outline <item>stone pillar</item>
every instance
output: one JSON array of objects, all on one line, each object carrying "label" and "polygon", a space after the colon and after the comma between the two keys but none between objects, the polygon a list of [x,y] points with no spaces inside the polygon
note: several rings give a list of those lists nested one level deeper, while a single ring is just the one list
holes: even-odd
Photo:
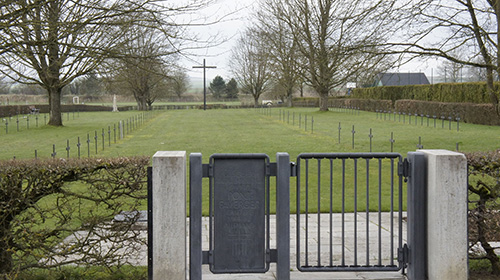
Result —
[{"label": "stone pillar", "polygon": [[153,254],[153,280],[160,280],[165,279],[174,280],[186,280],[186,261],[186,151],[158,151],[153,157]]},{"label": "stone pillar", "polygon": [[418,150],[424,153],[427,165],[427,251],[428,257],[427,261],[428,275],[428,280],[468,280],[468,247],[467,224],[467,162],[464,154],[443,150]]}]

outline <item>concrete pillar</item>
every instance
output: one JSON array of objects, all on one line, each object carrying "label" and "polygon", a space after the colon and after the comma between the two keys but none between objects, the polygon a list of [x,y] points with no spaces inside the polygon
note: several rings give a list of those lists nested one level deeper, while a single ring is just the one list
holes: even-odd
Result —
[{"label": "concrete pillar", "polygon": [[428,257],[427,264],[429,280],[468,280],[468,248],[467,225],[467,162],[464,154],[443,150],[418,150],[425,154],[427,165],[427,249]]},{"label": "concrete pillar", "polygon": [[158,151],[153,157],[153,257],[153,280],[160,280],[165,279],[174,280],[186,280],[186,261],[186,151]]}]

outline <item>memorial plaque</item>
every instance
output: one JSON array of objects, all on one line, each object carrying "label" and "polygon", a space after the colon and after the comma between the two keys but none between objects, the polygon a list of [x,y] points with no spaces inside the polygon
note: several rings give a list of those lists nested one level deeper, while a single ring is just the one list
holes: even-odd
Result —
[{"label": "memorial plaque", "polygon": [[210,270],[214,273],[265,272],[268,268],[266,263],[266,173],[267,157],[259,158],[214,158],[213,165],[213,259]]}]

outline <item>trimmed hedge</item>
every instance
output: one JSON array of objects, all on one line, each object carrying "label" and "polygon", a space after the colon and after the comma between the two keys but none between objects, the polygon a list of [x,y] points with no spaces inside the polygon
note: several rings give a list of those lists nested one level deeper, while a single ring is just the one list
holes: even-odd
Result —
[{"label": "trimmed hedge", "polygon": [[[338,97],[330,97],[328,101],[328,106],[337,108],[341,107],[358,108],[368,111],[373,111],[381,109],[384,110],[392,110],[392,102],[387,100],[378,100],[358,99],[354,99]],[[292,103],[293,107],[319,107],[319,98],[315,97],[308,97],[306,98],[293,98]]]},{"label": "trimmed hedge", "polygon": [[[390,100],[358,99],[350,98],[340,98],[329,98],[329,107],[334,108],[346,107],[349,108],[358,108],[365,111],[375,112],[376,110],[389,111],[394,111],[403,113],[421,114],[440,117],[443,116],[446,118],[451,117],[455,119],[459,117],[461,122],[486,125],[500,125],[500,119],[497,115],[494,106],[490,104],[460,103],[437,102],[413,100],[398,100],[394,102]],[[309,97],[307,98],[293,98],[293,106],[298,107],[318,107],[318,98]]]},{"label": "trimmed hedge", "polygon": [[[487,87],[485,82],[476,82],[472,83],[444,83],[428,85],[391,86],[364,88],[357,88],[352,91],[352,98],[361,99],[392,100],[392,102],[403,99],[408,99],[425,101],[448,102],[453,102],[460,103],[464,102],[473,103],[490,103],[490,98],[487,92]],[[500,88],[500,83],[495,84],[496,89]]]},{"label": "trimmed hedge", "polygon": [[491,104],[458,103],[433,102],[412,100],[398,100],[395,104],[394,110],[400,112],[421,114],[440,117],[443,116],[447,118],[450,117],[455,118],[459,117],[461,121],[468,123],[488,125],[500,125],[500,119],[497,115],[494,106]]},{"label": "trimmed hedge", "polygon": [[[14,116],[20,114],[30,114],[32,106],[39,110],[40,113],[49,113],[49,104],[39,104],[37,105],[10,105],[0,106],[0,117],[7,117]],[[86,112],[107,111],[112,111],[113,107],[93,105],[76,104],[71,105],[61,105],[61,112]]]},{"label": "trimmed hedge", "polygon": [[[328,106],[338,108],[342,107],[355,108],[359,108],[362,110],[375,112],[377,110],[392,110],[393,106],[392,102],[389,100],[360,99],[354,99],[338,97],[330,97],[328,101]],[[311,97],[305,98],[295,98],[291,101],[294,107],[319,107],[319,98]]]}]

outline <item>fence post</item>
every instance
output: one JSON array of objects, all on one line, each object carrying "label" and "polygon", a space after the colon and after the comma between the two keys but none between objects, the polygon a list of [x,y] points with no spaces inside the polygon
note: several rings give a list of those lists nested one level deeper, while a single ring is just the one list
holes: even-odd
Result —
[{"label": "fence post", "polygon": [[288,153],[277,153],[276,156],[277,167],[276,200],[276,223],[277,229],[276,233],[277,241],[277,280],[290,280],[290,177],[291,169],[289,155]]},{"label": "fence post", "polygon": [[427,167],[427,214],[427,250],[428,258],[427,267],[429,280],[466,280],[468,276],[468,247],[467,224],[467,162],[464,154],[445,150],[420,150],[425,156]]},{"label": "fence post", "polygon": [[158,151],[153,157],[153,239],[155,244],[153,250],[153,279],[158,280],[167,278],[173,280],[186,280],[186,187],[186,151]]},{"label": "fence post", "polygon": [[202,280],[202,222],[202,179],[203,175],[202,160],[202,153],[191,153],[189,159],[190,173],[189,177],[190,183],[190,220],[189,224],[190,228],[189,241],[190,258],[189,263],[189,280]]},{"label": "fence post", "polygon": [[408,280],[416,280],[425,279],[427,261],[426,246],[427,242],[426,235],[426,181],[426,167],[424,154],[420,152],[408,152],[409,169],[407,199],[408,204],[407,208],[408,244],[409,253]]}]

